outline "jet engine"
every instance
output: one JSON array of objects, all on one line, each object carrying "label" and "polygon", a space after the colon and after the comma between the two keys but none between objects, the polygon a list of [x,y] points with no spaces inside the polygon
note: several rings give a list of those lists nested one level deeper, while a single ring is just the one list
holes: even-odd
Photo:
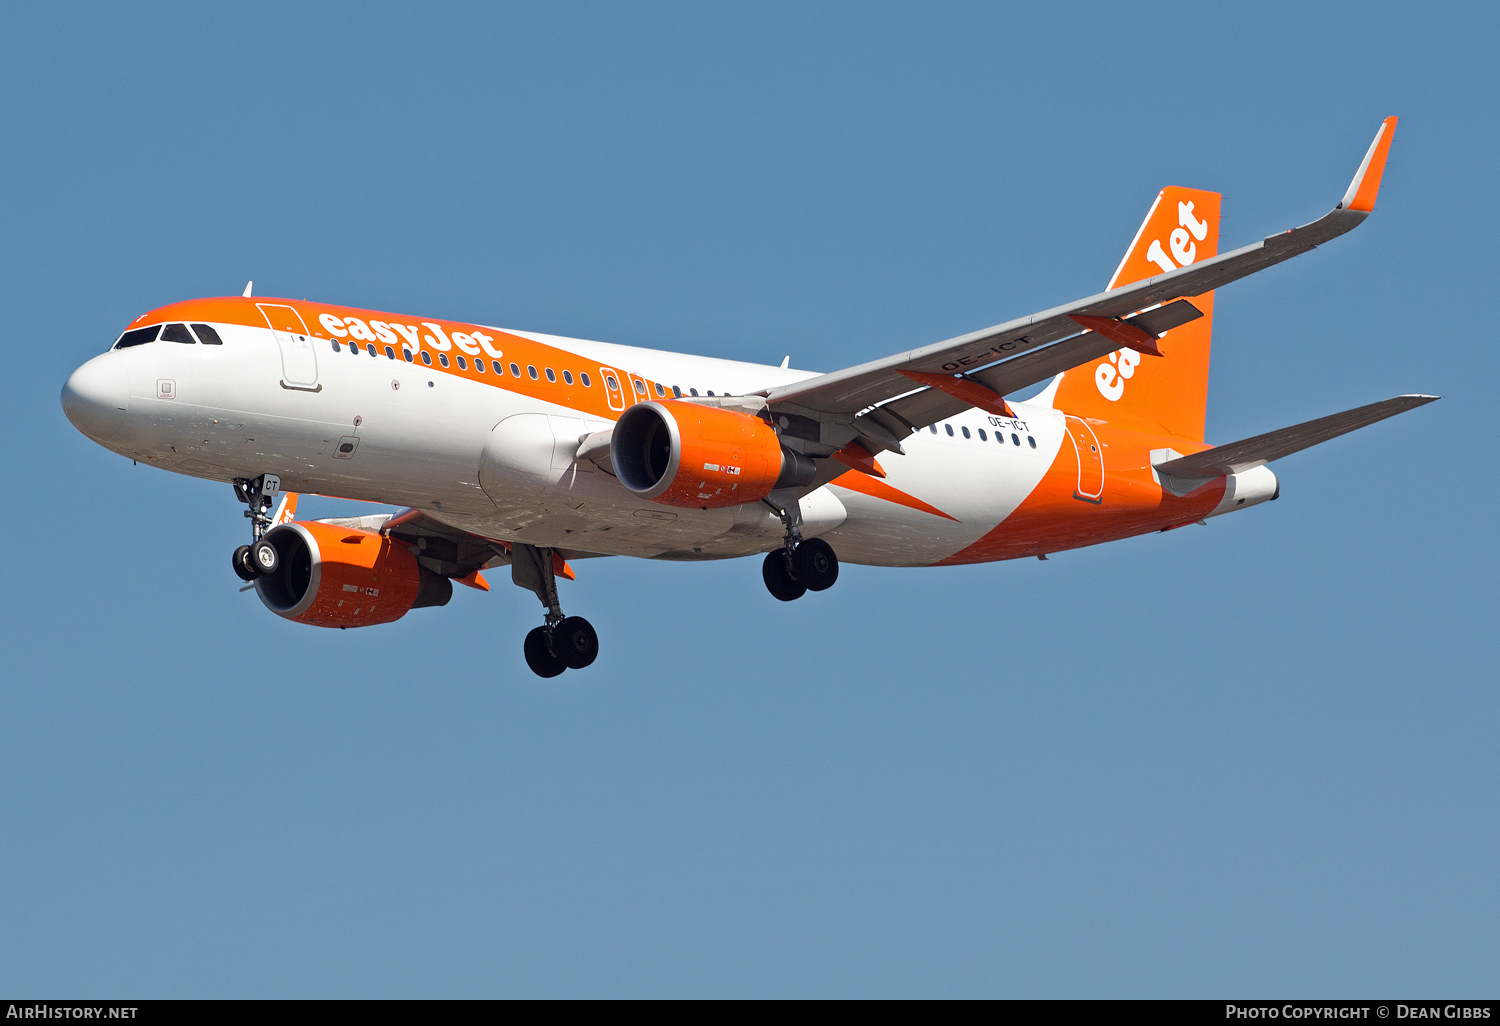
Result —
[{"label": "jet engine", "polygon": [[316,522],[292,522],[270,529],[263,538],[275,548],[279,559],[276,571],[255,579],[255,588],[263,604],[277,614],[296,622],[326,627],[359,627],[395,621],[414,608],[445,605],[452,596],[452,581],[421,566],[407,546],[379,533]]},{"label": "jet engine", "polygon": [[611,460],[619,481],[636,494],[666,505],[702,509],[728,507],[760,500],[776,488],[810,484],[817,473],[813,460],[783,447],[776,432],[762,420],[740,412],[673,400],[632,405],[618,420],[611,436]]}]

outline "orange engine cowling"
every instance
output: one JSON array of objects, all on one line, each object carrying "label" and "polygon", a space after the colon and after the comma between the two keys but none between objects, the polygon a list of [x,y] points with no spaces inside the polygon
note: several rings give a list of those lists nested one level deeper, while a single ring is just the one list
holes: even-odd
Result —
[{"label": "orange engine cowling", "polygon": [[421,567],[405,544],[378,533],[317,522],[292,522],[274,528],[264,536],[277,550],[280,565],[274,574],[257,578],[254,585],[261,600],[271,611],[296,622],[328,627],[359,627],[395,621],[413,608],[446,604],[452,594],[452,581]]},{"label": "orange engine cowling", "polygon": [[817,473],[812,460],[783,447],[776,432],[761,419],[735,411],[673,400],[636,404],[618,419],[611,436],[611,459],[617,478],[635,494],[668,505],[701,509],[726,507],[759,501],[775,488],[809,484]]}]

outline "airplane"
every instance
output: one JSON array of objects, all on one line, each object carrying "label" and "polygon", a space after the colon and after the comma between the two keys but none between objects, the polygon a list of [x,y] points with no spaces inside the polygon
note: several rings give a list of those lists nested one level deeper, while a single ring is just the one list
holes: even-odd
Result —
[{"label": "airplane", "polygon": [[[586,619],[562,613],[557,578],[576,579],[573,563],[601,555],[691,561],[762,555],[765,587],[782,602],[834,586],[841,562],[913,568],[1028,558],[1193,524],[1280,497],[1272,461],[1439,398],[1407,394],[1216,447],[1203,440],[1215,289],[1317,247],[1355,228],[1373,211],[1397,118],[1385,118],[1341,202],[1319,220],[1219,254],[1220,193],[1171,186],[1161,190],[1104,292],[985,329],[827,374],[755,364],[252,294],[177,302],[138,316],[109,348],[69,376],[60,401],[80,432],[117,454],[173,472],[232,484],[250,519],[251,539],[232,553],[233,570],[273,613],[298,623],[344,628],[393,622],[413,609],[447,604],[457,583],[488,591],[482,571],[503,567],[544,606],[543,622],[524,637],[526,663],[544,679],[593,663],[599,636]],[[301,492],[402,507],[392,514],[300,521],[294,515]],[[1005,398],[1046,381],[1046,387],[1026,402]]]}]

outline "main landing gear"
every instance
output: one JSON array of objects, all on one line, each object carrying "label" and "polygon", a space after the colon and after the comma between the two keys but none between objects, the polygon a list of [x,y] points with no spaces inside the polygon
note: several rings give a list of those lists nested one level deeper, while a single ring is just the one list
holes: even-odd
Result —
[{"label": "main landing gear", "polygon": [[832,586],[838,577],[838,559],[831,546],[821,539],[807,539],[790,550],[783,548],[767,553],[763,566],[763,579],[770,593],[780,601],[793,601],[809,591],[822,591]]},{"label": "main landing gear", "polygon": [[832,547],[820,538],[802,539],[800,533],[800,507],[794,499],[782,507],[768,502],[781,518],[787,532],[783,547],[768,553],[763,564],[763,579],[772,596],[782,601],[793,601],[809,591],[821,591],[831,587],[837,580],[839,568],[838,559]]},{"label": "main landing gear", "polygon": [[534,592],[547,609],[544,625],[533,629],[526,637],[523,649],[528,666],[541,678],[557,677],[567,669],[581,669],[593,664],[599,653],[599,641],[593,626],[583,617],[564,617],[557,594],[554,564],[554,550],[520,543],[512,543],[512,583]]},{"label": "main landing gear", "polygon": [[251,520],[252,544],[237,547],[232,554],[232,567],[237,576],[247,582],[254,582],[257,577],[274,574],[279,568],[279,555],[275,547],[264,540],[263,536],[271,524],[271,515],[280,493],[280,481],[277,475],[265,474],[253,479],[235,479],[233,483],[236,496],[250,508],[243,515]]}]

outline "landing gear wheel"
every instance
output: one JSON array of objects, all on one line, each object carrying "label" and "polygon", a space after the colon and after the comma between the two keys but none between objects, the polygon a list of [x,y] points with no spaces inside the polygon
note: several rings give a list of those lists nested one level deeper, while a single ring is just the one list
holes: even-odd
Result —
[{"label": "landing gear wheel", "polygon": [[563,673],[568,665],[549,650],[547,642],[547,631],[545,627],[537,627],[526,635],[523,648],[526,661],[534,673],[543,678],[551,678]]},{"label": "landing gear wheel", "polygon": [[822,591],[832,586],[837,580],[839,568],[837,557],[829,544],[821,539],[807,539],[797,546],[792,555],[793,569],[798,581],[812,591]]},{"label": "landing gear wheel", "polygon": [[564,619],[554,632],[554,643],[559,656],[569,669],[581,669],[587,667],[596,659],[599,651],[599,644],[596,632],[590,623],[584,618],[575,616]]},{"label": "landing gear wheel", "polygon": [[251,582],[255,580],[258,575],[250,562],[250,545],[241,545],[234,550],[232,557],[232,564],[235,574],[244,581]]},{"label": "landing gear wheel", "polygon": [[778,549],[767,554],[763,567],[763,578],[767,588],[776,599],[787,602],[800,598],[807,590],[806,586],[790,576],[787,570],[784,550]]},{"label": "landing gear wheel", "polygon": [[279,567],[279,554],[274,545],[262,538],[251,545],[248,562],[258,576],[267,576],[275,573]]}]

